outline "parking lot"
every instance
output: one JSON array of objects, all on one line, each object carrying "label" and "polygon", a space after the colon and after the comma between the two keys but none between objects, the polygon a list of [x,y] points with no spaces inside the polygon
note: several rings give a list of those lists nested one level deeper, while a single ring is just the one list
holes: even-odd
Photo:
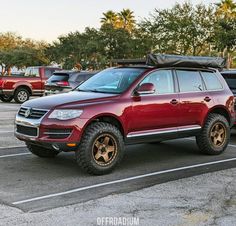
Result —
[{"label": "parking lot", "polygon": [[25,211],[39,211],[82,202],[113,194],[133,191],[156,184],[213,171],[235,167],[236,161],[236,131],[233,132],[230,144],[227,150],[223,155],[217,156],[208,156],[199,154],[194,138],[182,139],[171,141],[167,141],[160,144],[148,144],[127,146],[124,159],[119,167],[111,174],[103,176],[91,176],[82,172],[77,165],[74,159],[74,153],[61,153],[56,159],[41,159],[29,153],[23,142],[17,141],[13,134],[14,128],[13,120],[19,106],[14,103],[9,104],[1,103],[0,112],[0,147],[0,197],[1,203],[19,208]]}]

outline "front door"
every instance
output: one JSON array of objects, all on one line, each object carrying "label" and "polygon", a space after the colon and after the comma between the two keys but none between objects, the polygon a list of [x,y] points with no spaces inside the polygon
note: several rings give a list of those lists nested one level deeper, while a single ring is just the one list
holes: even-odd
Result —
[{"label": "front door", "polygon": [[155,94],[150,94],[140,95],[139,98],[133,98],[132,111],[133,116],[130,120],[129,127],[129,136],[135,135],[136,136],[142,136],[142,134],[147,135],[158,134],[158,132],[163,133],[172,129],[177,129],[179,122],[179,95],[175,92],[175,88],[172,70],[158,70],[148,75],[140,84],[141,85],[145,83],[153,83],[155,87]]}]

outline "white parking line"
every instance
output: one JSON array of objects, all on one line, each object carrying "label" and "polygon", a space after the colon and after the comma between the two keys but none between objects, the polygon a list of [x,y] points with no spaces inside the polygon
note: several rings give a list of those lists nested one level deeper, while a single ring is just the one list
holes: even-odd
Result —
[{"label": "white parking line", "polygon": [[6,155],[0,155],[0,159],[5,158],[19,156],[28,155],[32,154],[27,152],[25,153],[12,154]]},{"label": "white parking line", "polygon": [[13,205],[17,205],[45,199],[47,199],[60,196],[69,194],[82,191],[91,189],[105,186],[109,185],[116,184],[124,182],[131,181],[152,176],[160,175],[163,174],[168,173],[175,172],[188,169],[197,168],[203,166],[207,166],[221,163],[233,161],[236,161],[236,158],[230,158],[232,159],[228,159],[210,162],[199,164],[183,167],[176,168],[162,171],[159,171],[151,173],[141,175],[127,178],[118,180],[111,181],[93,185],[88,186],[74,189],[65,191],[64,192],[54,193],[48,195],[36,197],[34,198],[17,201],[12,203]]},{"label": "white parking line", "polygon": [[[236,148],[236,145],[230,144],[228,144],[229,147],[233,147]],[[195,139],[193,138],[183,138],[185,139],[195,141]]]},{"label": "white parking line", "polygon": [[12,146],[0,147],[0,150],[10,149],[17,148],[26,148],[26,145],[21,145],[17,146]]},{"label": "white parking line", "polygon": [[14,130],[10,130],[12,131],[0,131],[0,134],[7,133],[14,133]]}]

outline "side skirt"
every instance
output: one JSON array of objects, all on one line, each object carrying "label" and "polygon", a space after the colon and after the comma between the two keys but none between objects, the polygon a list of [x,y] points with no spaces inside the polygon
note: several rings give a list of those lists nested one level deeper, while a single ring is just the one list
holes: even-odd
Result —
[{"label": "side skirt", "polygon": [[163,130],[163,129],[148,131],[137,133],[129,133],[125,139],[125,144],[129,145],[130,144],[137,144],[142,143],[155,142],[167,140],[176,139],[181,138],[194,136],[198,135],[201,130],[201,127],[197,125],[193,125],[193,126],[184,127],[174,128],[170,128]]}]

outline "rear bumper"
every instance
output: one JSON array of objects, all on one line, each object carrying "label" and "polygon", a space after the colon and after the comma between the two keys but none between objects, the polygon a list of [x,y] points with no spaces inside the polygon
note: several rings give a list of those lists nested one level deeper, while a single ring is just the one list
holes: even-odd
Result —
[{"label": "rear bumper", "polygon": [[54,89],[46,88],[44,93],[46,96],[51,95],[62,93],[66,93],[72,90],[71,88],[62,88]]}]

